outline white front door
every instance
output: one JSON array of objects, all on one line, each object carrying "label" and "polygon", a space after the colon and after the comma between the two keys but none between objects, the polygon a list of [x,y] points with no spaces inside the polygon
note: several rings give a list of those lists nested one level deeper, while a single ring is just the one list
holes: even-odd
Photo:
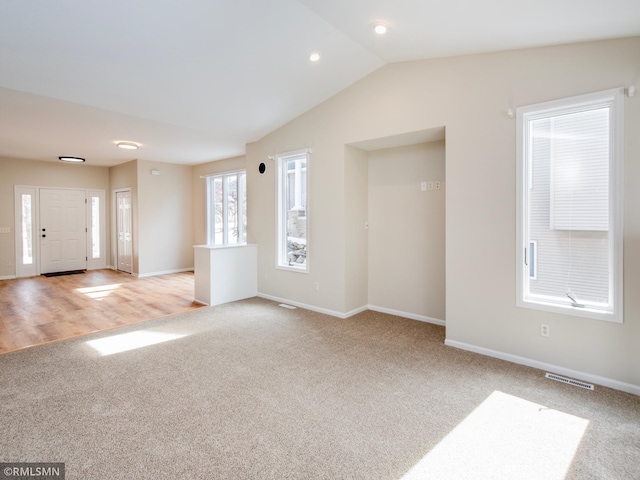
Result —
[{"label": "white front door", "polygon": [[40,189],[40,231],[38,232],[41,249],[40,272],[45,273],[60,272],[78,270],[85,270],[87,266],[86,248],[87,244],[86,213],[86,191],[72,190]]},{"label": "white front door", "polygon": [[117,269],[127,273],[132,273],[132,220],[131,195],[131,191],[120,191],[116,193],[116,200],[117,216],[116,220],[117,236]]}]

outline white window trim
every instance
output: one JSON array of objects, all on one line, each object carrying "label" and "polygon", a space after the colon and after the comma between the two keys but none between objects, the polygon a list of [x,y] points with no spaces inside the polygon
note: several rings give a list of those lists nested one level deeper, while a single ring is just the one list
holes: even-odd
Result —
[{"label": "white window trim", "polygon": [[[623,219],[624,119],[624,88],[618,88],[605,91],[516,108],[517,188],[516,205],[517,209],[516,288],[516,306],[580,317],[619,323],[623,323]],[[525,166],[529,170],[530,162],[525,164],[529,142],[529,130],[523,130],[529,121],[547,116],[556,112],[578,111],[591,108],[608,103],[612,109],[612,114],[610,126],[612,130],[611,141],[611,159],[609,186],[613,196],[609,221],[611,264],[609,284],[613,287],[610,301],[611,311],[588,308],[582,308],[554,303],[553,299],[540,296],[525,298],[525,287],[529,278],[529,269],[525,262],[525,254],[524,242],[527,237],[527,214],[524,210],[525,199],[532,176],[530,171],[525,172]]]},{"label": "white window trim", "polygon": [[[207,245],[225,247],[233,247],[247,244],[247,242],[239,242],[236,244],[227,244],[228,237],[227,230],[227,221],[223,222],[224,231],[223,236],[224,244],[215,245],[215,234],[212,232],[215,227],[215,221],[213,218],[214,213],[213,208],[214,201],[213,197],[214,193],[212,187],[212,182],[214,178],[222,177],[224,187],[224,177],[235,175],[244,174],[246,179],[246,169],[234,170],[216,173],[207,174],[200,177],[206,179],[206,191],[207,239]],[[227,198],[223,194],[223,211],[226,220],[227,202]],[[239,229],[239,238],[242,238],[244,231],[242,222],[240,220]],[[241,191],[240,185],[238,182],[238,193],[239,199]]]},{"label": "white window trim", "polygon": [[284,258],[286,255],[286,216],[283,203],[284,195],[283,191],[284,185],[284,176],[287,172],[280,167],[281,162],[302,155],[306,155],[306,189],[307,193],[306,200],[306,209],[309,213],[309,179],[310,159],[311,149],[307,148],[276,154],[274,158],[276,163],[276,172],[277,176],[276,183],[276,243],[275,268],[277,269],[300,273],[310,273],[309,265],[310,253],[309,249],[310,225],[307,221],[306,230],[307,243],[306,246],[306,260],[304,265],[289,265]]},{"label": "white window trim", "polygon": [[[86,222],[87,228],[87,269],[89,270],[106,268],[107,264],[106,241],[106,194],[105,190],[86,190],[87,208],[86,207],[87,218]],[[92,212],[91,203],[93,197],[99,197],[99,232],[100,252],[98,257],[93,258],[92,249],[93,240],[92,221]]]},{"label": "white window trim", "polygon": [[[40,268],[39,261],[40,257],[39,250],[40,242],[38,241],[39,223],[39,188],[31,186],[16,186],[14,187],[15,209],[14,225],[15,241],[15,277],[20,278],[34,276],[38,275]],[[23,264],[22,225],[22,209],[21,194],[27,194],[32,196],[32,252],[33,264]]]}]

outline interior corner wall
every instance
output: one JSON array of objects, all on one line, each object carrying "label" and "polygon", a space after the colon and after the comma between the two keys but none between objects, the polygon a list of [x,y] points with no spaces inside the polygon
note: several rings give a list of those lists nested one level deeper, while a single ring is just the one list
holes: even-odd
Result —
[{"label": "interior corner wall", "polygon": [[350,146],[345,146],[345,160],[344,164],[345,176],[345,200],[347,207],[344,212],[345,216],[345,247],[346,251],[345,264],[345,312],[347,313],[364,308],[370,303],[368,298],[369,278],[368,268],[369,250],[369,231],[365,226],[369,221],[368,194],[369,162],[369,152]]},{"label": "interior corner wall", "polygon": [[110,258],[112,268],[117,269],[117,252],[116,223],[117,208],[115,204],[115,190],[127,189],[131,189],[132,227],[132,273],[137,275],[139,272],[139,250],[138,227],[138,182],[137,159],[129,162],[115,166],[109,168],[110,191],[108,193],[108,202],[111,207],[112,211],[110,218],[110,234],[112,248]]},{"label": "interior corner wall", "polygon": [[[417,318],[446,321],[445,289],[445,141],[437,141],[369,152],[369,175],[368,188],[369,210],[369,258],[368,262],[369,282],[368,303],[373,307],[394,311]],[[424,192],[421,188],[421,182],[426,182],[427,188]]]},{"label": "interior corner wall", "polygon": [[[14,185],[21,185],[46,187],[104,190],[108,196],[109,176],[108,168],[85,165],[71,165],[58,162],[4,158],[0,158],[0,226],[10,228],[10,233],[0,234],[0,278],[15,276],[15,221],[14,198]],[[108,219],[110,212],[109,205],[106,206],[106,214]],[[107,239],[106,252],[110,251],[109,239]],[[11,264],[6,265],[7,261]]]},{"label": "interior corner wall", "polygon": [[[446,126],[446,331],[447,341],[615,380],[621,384],[640,386],[640,296],[635,293],[640,291],[640,163],[634,160],[640,157],[640,97],[625,98],[625,264],[625,322],[618,324],[515,307],[516,249],[516,122],[507,116],[507,109],[639,83],[640,64],[640,37],[392,64],[373,73],[293,121],[247,147],[248,188],[260,199],[252,202],[249,213],[250,241],[258,244],[259,292],[345,314],[348,310],[346,278],[351,276],[346,256],[353,240],[347,238],[347,183],[350,174],[345,169],[345,145],[372,139]],[[310,166],[310,271],[307,275],[275,270],[275,181],[272,167],[263,177],[257,174],[258,164],[273,154],[312,146],[313,150]],[[540,337],[540,323],[550,325],[551,337]],[[320,291],[313,292],[314,280],[320,283]]]},{"label": "interior corner wall", "polygon": [[[206,178],[199,178],[202,176],[242,170],[246,169],[246,161],[244,156],[241,156],[192,166],[192,185],[193,239],[194,245],[203,245],[207,243],[207,205],[206,207],[207,197]],[[250,191],[246,193],[250,196]]]},{"label": "interior corner wall", "polygon": [[[276,162],[270,156],[277,152],[273,146],[265,145],[261,142],[248,144],[246,153],[247,181],[247,241],[251,244],[257,244],[258,256],[258,292],[262,294],[287,298],[287,293],[281,285],[280,277],[291,277],[291,275],[281,275],[280,271],[275,269],[276,237]],[[266,168],[263,174],[259,174],[259,166],[263,162]],[[308,274],[297,274],[294,279],[301,276],[308,277]]]},{"label": "interior corner wall", "polygon": [[[154,275],[192,269],[194,265],[193,261],[192,218],[191,212],[192,202],[192,166],[137,160],[138,191],[137,196],[138,212],[137,216],[138,222],[137,234],[138,238],[138,275],[143,276]],[[159,174],[153,175],[151,170],[157,170]]]}]

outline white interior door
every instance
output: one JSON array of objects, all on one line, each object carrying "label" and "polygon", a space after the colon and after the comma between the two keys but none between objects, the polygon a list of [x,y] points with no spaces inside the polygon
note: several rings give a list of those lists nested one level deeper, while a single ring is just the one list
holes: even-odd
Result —
[{"label": "white interior door", "polygon": [[86,215],[86,191],[72,190],[40,189],[40,226],[39,237],[41,249],[40,269],[41,273],[61,272],[87,269],[87,262],[86,248],[87,242]]},{"label": "white interior door", "polygon": [[124,272],[132,273],[132,220],[131,195],[131,191],[121,191],[116,193],[116,199],[117,215],[116,219],[117,237],[117,269]]}]

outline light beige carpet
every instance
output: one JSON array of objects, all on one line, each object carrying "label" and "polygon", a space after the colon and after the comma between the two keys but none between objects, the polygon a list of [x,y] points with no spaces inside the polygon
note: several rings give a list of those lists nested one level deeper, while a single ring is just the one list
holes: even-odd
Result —
[{"label": "light beige carpet", "polygon": [[640,479],[640,397],[599,387],[593,392],[545,379],[543,372],[444,346],[444,328],[380,313],[366,312],[345,320],[299,309],[290,311],[265,300],[255,298],[0,356],[0,462],[66,462],[67,479],[485,479]]}]

